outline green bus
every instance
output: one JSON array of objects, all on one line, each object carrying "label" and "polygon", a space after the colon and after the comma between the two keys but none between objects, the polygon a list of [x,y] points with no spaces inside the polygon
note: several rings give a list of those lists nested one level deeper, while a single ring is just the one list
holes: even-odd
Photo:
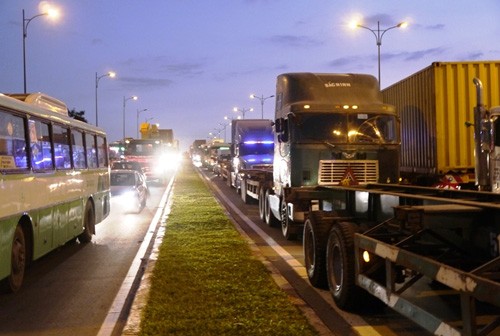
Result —
[{"label": "green bus", "polygon": [[33,94],[0,94],[0,278],[3,289],[12,292],[19,290],[23,282],[26,268],[30,263],[69,241],[90,242],[95,231],[95,225],[107,217],[110,211],[109,168],[106,134],[103,130],[96,127],[69,117],[66,105],[61,101],[40,93]]}]

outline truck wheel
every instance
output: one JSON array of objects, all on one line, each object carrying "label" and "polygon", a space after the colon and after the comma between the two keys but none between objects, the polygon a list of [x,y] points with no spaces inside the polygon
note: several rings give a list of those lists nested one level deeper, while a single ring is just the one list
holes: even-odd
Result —
[{"label": "truck wheel", "polygon": [[305,266],[310,283],[315,287],[324,289],[328,288],[328,284],[326,272],[326,249],[329,231],[330,231],[332,224],[331,220],[321,218],[319,215],[313,215],[311,212],[311,216],[304,222],[303,237],[303,247],[305,263]]},{"label": "truck wheel", "polygon": [[259,209],[259,217],[264,223],[265,221],[265,208],[266,192],[265,188],[262,187],[260,188],[259,189],[258,205]]},{"label": "truck wheel", "polygon": [[288,240],[293,240],[297,238],[297,234],[294,230],[292,221],[289,218],[288,213],[288,209],[286,201],[283,199],[281,199],[280,204],[280,212],[282,233],[284,237]]},{"label": "truck wheel", "polygon": [[246,183],[243,179],[240,183],[240,189],[239,187],[240,193],[240,195],[242,200],[245,204],[249,204],[249,197],[247,196]]},{"label": "truck wheel", "polygon": [[280,222],[279,221],[274,215],[271,210],[269,202],[270,189],[265,190],[264,208],[265,218],[265,222],[268,226],[273,227],[278,227],[278,226]]},{"label": "truck wheel", "polygon": [[331,295],[337,306],[342,309],[354,309],[358,305],[365,304],[359,299],[362,289],[355,285],[354,245],[354,238],[355,228],[353,223],[341,222],[335,224],[330,231],[327,244],[326,253],[326,267],[328,283]]},{"label": "truck wheel", "polygon": [[15,292],[20,289],[24,279],[24,276],[27,264],[27,250],[26,239],[24,231],[21,225],[17,225],[14,234],[11,250],[11,268],[9,276],[3,281],[2,286],[2,290],[9,292]]}]

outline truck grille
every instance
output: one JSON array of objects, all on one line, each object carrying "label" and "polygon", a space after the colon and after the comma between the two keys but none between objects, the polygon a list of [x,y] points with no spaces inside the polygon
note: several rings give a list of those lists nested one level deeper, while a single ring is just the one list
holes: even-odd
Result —
[{"label": "truck grille", "polygon": [[318,183],[320,185],[337,185],[341,184],[341,181],[347,178],[356,184],[361,184],[374,183],[378,182],[379,171],[378,166],[378,160],[320,160],[319,166]]}]

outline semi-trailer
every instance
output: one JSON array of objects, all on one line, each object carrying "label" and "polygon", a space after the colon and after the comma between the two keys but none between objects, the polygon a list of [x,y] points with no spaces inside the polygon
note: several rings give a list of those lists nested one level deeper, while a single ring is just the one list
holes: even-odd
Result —
[{"label": "semi-trailer", "polygon": [[[475,103],[471,101],[471,111],[463,119],[473,125],[473,144],[476,190],[456,190],[399,184],[400,120],[393,105],[384,103],[376,79],[369,75],[355,74],[331,74],[291,73],[278,76],[277,81],[273,172],[252,180],[260,181],[272,179],[272,183],[262,183],[259,192],[259,209],[267,224],[281,223],[282,233],[290,239],[302,232],[306,273],[313,286],[328,288],[336,305],[341,309],[356,310],[367,305],[367,297],[376,298],[435,335],[483,335],[499,333],[500,321],[500,258],[499,254],[500,236],[500,107],[488,109],[483,102],[482,84],[479,79],[465,78],[475,93]],[[432,292],[434,303],[429,306],[420,305],[424,292],[437,287],[441,290]],[[444,289],[447,298],[438,297]],[[498,88],[498,82],[492,82],[492,86]]]}]

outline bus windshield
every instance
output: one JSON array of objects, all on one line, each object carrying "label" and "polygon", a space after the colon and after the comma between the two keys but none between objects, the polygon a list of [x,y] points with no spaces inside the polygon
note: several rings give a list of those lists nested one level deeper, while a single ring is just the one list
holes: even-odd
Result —
[{"label": "bus windshield", "polygon": [[375,143],[379,144],[388,143],[397,143],[399,140],[396,117],[392,115],[384,115],[372,113],[332,113],[326,114],[310,114],[297,116],[295,119],[298,127],[295,135],[298,141],[326,141],[332,143]]}]

